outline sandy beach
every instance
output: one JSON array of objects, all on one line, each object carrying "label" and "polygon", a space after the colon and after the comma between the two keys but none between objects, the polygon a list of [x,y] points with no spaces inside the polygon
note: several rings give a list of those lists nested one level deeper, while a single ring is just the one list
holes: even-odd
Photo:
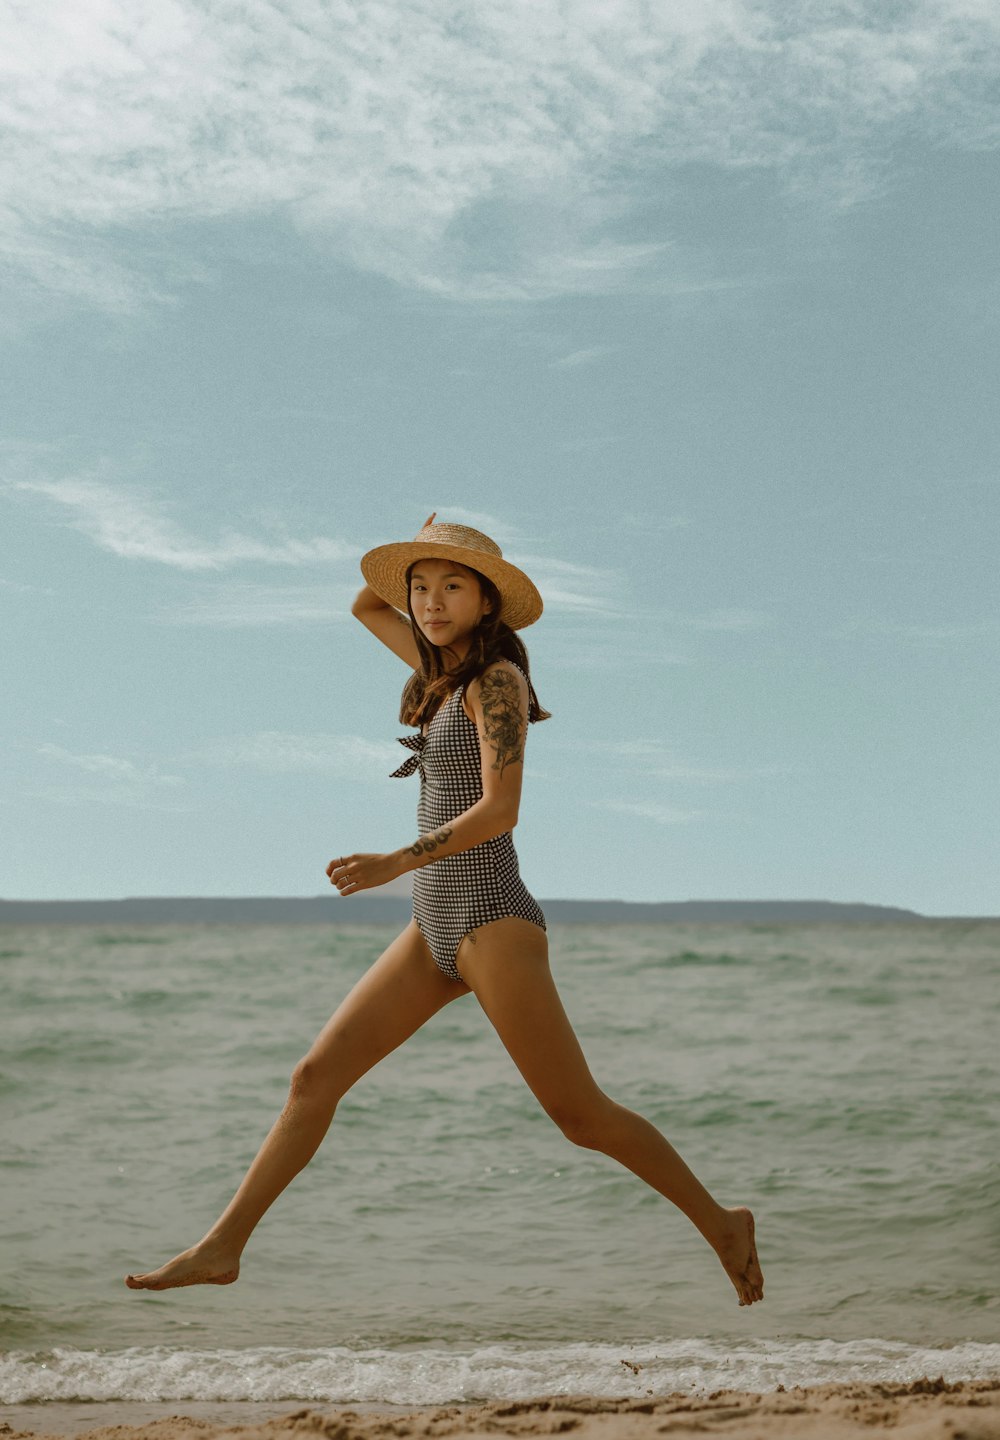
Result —
[{"label": "sandy beach", "polygon": [[[398,1440],[402,1437],[457,1440],[470,1435],[523,1436],[574,1433],[582,1440],[625,1440],[654,1435],[682,1436],[723,1432],[734,1440],[842,1440],[891,1434],[901,1440],[1000,1440],[1000,1380],[952,1383],[924,1378],[906,1385],[842,1384],[759,1393],[726,1389],[699,1396],[681,1395],[613,1400],[582,1396],[560,1396],[534,1400],[388,1410],[296,1408],[273,1418],[226,1425],[205,1416],[174,1414],[139,1424],[106,1424],[96,1429],[81,1419],[77,1427],[59,1433],[89,1436],[89,1440],[211,1440],[224,1436],[237,1440],[281,1440],[290,1436],[322,1436],[332,1440]],[[0,1429],[5,1440],[39,1440],[52,1430],[19,1428],[5,1422]]]}]

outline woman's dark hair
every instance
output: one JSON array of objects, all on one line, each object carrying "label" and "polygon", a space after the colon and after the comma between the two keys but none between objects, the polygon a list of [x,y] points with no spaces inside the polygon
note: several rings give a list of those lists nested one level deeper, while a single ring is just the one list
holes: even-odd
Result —
[{"label": "woman's dark hair", "polygon": [[441,659],[441,650],[427,641],[413,615],[410,599],[411,566],[406,570],[407,608],[410,617],[413,635],[421,660],[421,669],[413,673],[404,688],[401,701],[400,720],[406,725],[421,726],[430,721],[440,706],[452,691],[461,687],[463,696],[471,683],[491,664],[500,659],[507,659],[517,664],[527,677],[529,693],[528,720],[532,723],[552,717],[541,707],[531,681],[527,650],[517,634],[501,619],[501,599],[499,591],[490,579],[471,567],[466,566],[477,579],[490,608],[472,634],[468,652],[456,670],[447,673]]}]

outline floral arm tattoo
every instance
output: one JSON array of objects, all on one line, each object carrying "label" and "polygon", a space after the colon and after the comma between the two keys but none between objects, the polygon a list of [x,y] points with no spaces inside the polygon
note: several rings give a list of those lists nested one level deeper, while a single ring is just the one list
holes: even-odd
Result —
[{"label": "floral arm tattoo", "polygon": [[523,759],[523,724],[519,686],[514,676],[507,670],[497,670],[484,675],[480,684],[480,698],[483,710],[484,737],[494,748],[496,755],[492,768],[502,774],[507,765],[519,762]]}]

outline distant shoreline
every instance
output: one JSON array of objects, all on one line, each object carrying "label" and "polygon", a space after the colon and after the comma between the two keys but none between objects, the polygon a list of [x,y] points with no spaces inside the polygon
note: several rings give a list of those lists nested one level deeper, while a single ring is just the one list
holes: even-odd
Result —
[{"label": "distant shoreline", "polygon": [[[410,915],[410,901],[407,897],[362,895],[346,900],[330,895],[314,897],[134,897],[117,900],[0,900],[0,924],[114,924],[149,925],[182,924],[404,924]],[[911,910],[877,905],[820,901],[727,901],[631,902],[612,900],[539,899],[548,921],[553,924],[690,923],[770,923],[929,924],[944,921],[982,921],[1000,918],[983,916],[925,916]]]}]

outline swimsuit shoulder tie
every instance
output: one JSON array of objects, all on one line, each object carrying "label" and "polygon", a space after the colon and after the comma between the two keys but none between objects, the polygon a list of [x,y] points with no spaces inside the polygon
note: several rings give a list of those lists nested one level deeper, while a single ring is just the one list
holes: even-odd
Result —
[{"label": "swimsuit shoulder tie", "polygon": [[415,752],[398,769],[391,773],[390,778],[406,778],[415,773],[421,768],[423,751],[426,743],[426,736],[418,732],[417,734],[398,737],[398,743]]}]

